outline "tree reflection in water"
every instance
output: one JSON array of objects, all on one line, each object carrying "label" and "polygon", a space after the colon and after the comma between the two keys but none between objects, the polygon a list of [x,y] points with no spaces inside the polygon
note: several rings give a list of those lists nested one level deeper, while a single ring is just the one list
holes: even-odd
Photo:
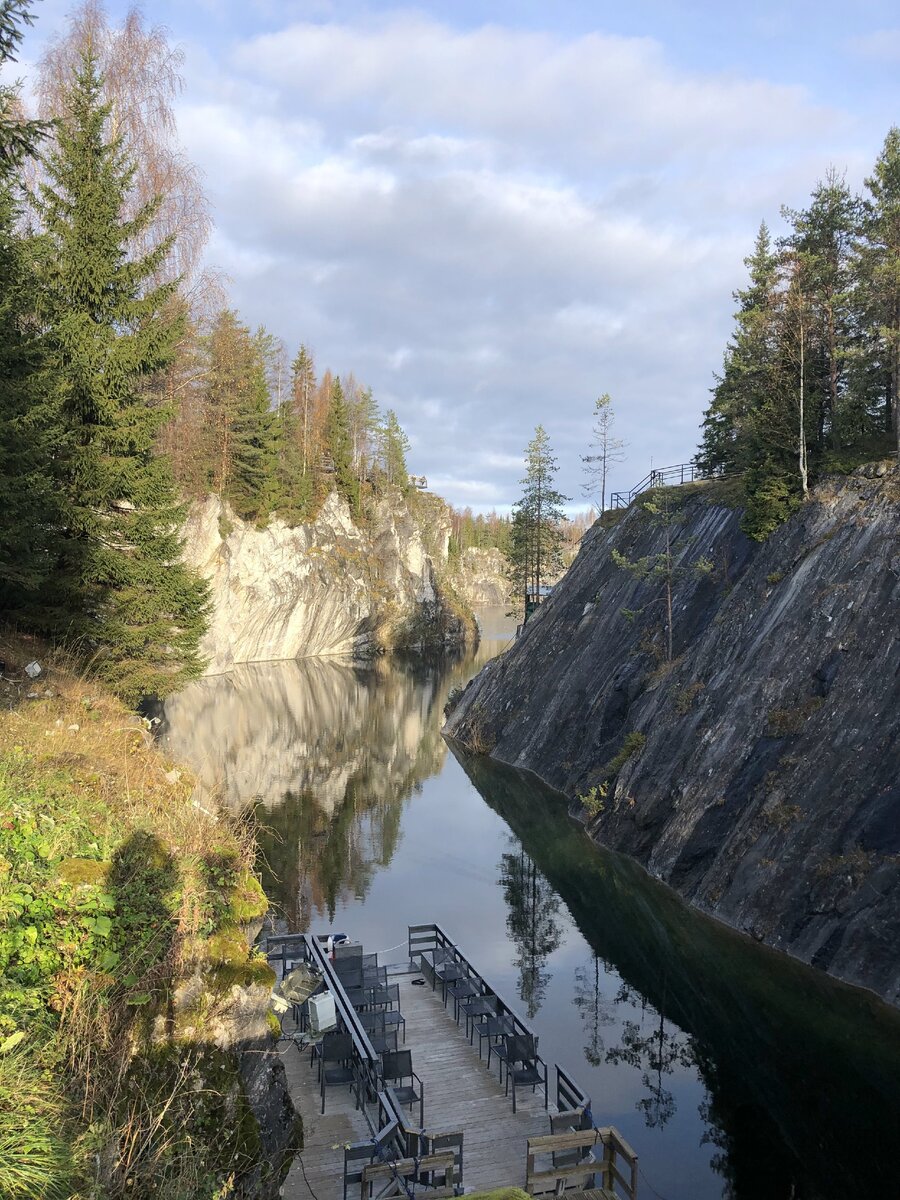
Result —
[{"label": "tree reflection in water", "polygon": [[[601,1029],[613,1024],[614,1018],[607,1005],[601,989],[601,980],[605,977],[601,970],[601,958],[596,952],[591,955],[591,964],[576,967],[573,1002],[581,1016],[587,1038],[584,1048],[584,1057],[595,1068],[603,1062],[605,1045]],[[603,962],[604,973],[610,966]]]},{"label": "tree reflection in water", "polygon": [[[688,1119],[686,1111],[673,1120],[667,1080],[692,1063],[708,1092],[699,1106],[698,1139],[717,1148],[710,1165],[721,1177],[724,1196],[738,1200],[837,1200],[898,1194],[894,1148],[900,1140],[900,1020],[898,1013],[863,991],[847,988],[704,917],[655,882],[633,862],[592,845],[566,815],[565,802],[534,777],[454,747],[454,751],[483,797],[501,816],[570,913],[595,954],[590,968],[582,969],[576,1004],[588,1032],[588,1063],[601,1053],[600,1027],[605,1006],[632,1005],[622,1016],[622,1033],[603,1061],[639,1069],[646,1091],[638,1106],[660,1133]],[[595,1119],[617,1123],[617,1089],[597,1086],[592,1100]],[[608,1002],[601,995],[601,977],[608,964],[613,984]]]},{"label": "tree reflection in water", "polygon": [[506,925],[517,952],[514,964],[519,971],[518,995],[525,1005],[528,1017],[532,1019],[541,1008],[550,974],[546,967],[546,959],[561,945],[562,933],[558,917],[560,901],[553,889],[518,843],[518,851],[503,854],[500,865],[500,880],[509,910]]},{"label": "tree reflection in water", "polygon": [[664,1077],[671,1075],[677,1067],[690,1068],[696,1065],[690,1040],[677,1028],[667,1023],[662,1009],[658,1011],[642,996],[623,982],[615,999],[616,1004],[629,1003],[640,1007],[640,1020],[626,1019],[623,1025],[619,1044],[606,1052],[606,1062],[613,1064],[625,1063],[640,1073],[641,1082],[647,1093],[637,1101],[636,1107],[643,1114],[646,1125],[651,1128],[664,1127],[676,1112],[676,1102],[672,1091],[663,1084]]}]

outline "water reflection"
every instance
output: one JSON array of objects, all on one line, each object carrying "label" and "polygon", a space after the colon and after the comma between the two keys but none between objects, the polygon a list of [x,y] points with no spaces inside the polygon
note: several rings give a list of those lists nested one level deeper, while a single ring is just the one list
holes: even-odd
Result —
[{"label": "water reflection", "polygon": [[[481,760],[450,759],[438,731],[445,696],[478,668],[472,659],[414,667],[381,662],[364,669],[331,660],[253,666],[193,685],[166,704],[164,735],[171,753],[194,766],[203,792],[219,794],[237,810],[255,802],[268,891],[295,929],[335,922],[378,948],[402,940],[407,922],[438,920],[454,935],[504,995],[516,988],[549,1059],[561,1061],[592,1092],[597,1122],[618,1124],[641,1154],[642,1167],[654,1188],[671,1200],[815,1200],[896,1195],[893,1149],[899,1138],[900,1019],[884,1005],[783,959],[700,917],[626,859],[596,851],[566,817],[559,800],[532,778]],[[478,655],[483,661],[501,644],[489,636]]]},{"label": "water reflection", "polygon": [[503,855],[500,866],[500,881],[509,911],[507,918],[507,930],[516,950],[515,965],[519,971],[518,993],[525,1006],[528,1017],[533,1018],[540,1008],[551,976],[546,964],[549,957],[561,945],[562,933],[559,917],[560,901],[553,889],[520,844],[511,839],[517,850]]},{"label": "water reflection", "polygon": [[450,689],[465,682],[509,638],[507,633],[490,630],[474,656],[447,656],[432,662],[377,659],[365,666],[330,658],[243,665],[227,675],[198,680],[165,703],[160,736],[170,756],[191,766],[202,796],[213,796],[237,812],[255,806],[264,886],[291,928],[305,930],[316,917],[332,920],[339,905],[366,898],[376,872],[389,866],[400,840],[403,806],[444,764],[448,749],[440,734],[443,707]]},{"label": "water reflection", "polygon": [[[581,831],[561,817],[560,800],[532,778],[490,762],[457,755],[485,800],[501,815],[570,912],[595,954],[590,967],[581,971],[573,1001],[588,1032],[587,1061],[628,1065],[640,1075],[643,1091],[639,1104],[648,1126],[662,1128],[672,1119],[676,1102],[668,1081],[680,1068],[695,1066],[709,1091],[698,1112],[705,1125],[704,1142],[718,1147],[711,1166],[722,1175],[726,1195],[744,1200],[800,1200],[897,1194],[892,1148],[900,1136],[900,1015],[870,995],[842,986],[695,913],[628,860],[591,846]],[[639,1015],[627,1018],[607,1049],[602,1034],[609,1006],[633,1005]],[[602,989],[603,966],[612,962],[622,983],[617,994],[606,1000]],[[594,1098],[595,1116],[602,1113],[603,1099]]]},{"label": "water reflection", "polygon": [[605,962],[601,971],[601,958],[595,951],[591,956],[590,964],[577,967],[574,974],[573,1004],[580,1013],[586,1039],[583,1051],[586,1061],[592,1066],[597,1067],[603,1062],[605,1053],[605,1040],[602,1030],[614,1024],[614,1016],[601,988],[605,978],[605,972],[611,969]]}]

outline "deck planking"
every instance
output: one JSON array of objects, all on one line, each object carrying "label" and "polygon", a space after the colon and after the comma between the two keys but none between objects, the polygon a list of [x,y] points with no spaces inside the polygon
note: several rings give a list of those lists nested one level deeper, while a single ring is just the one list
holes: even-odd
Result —
[{"label": "deck planking", "polygon": [[[445,1011],[438,991],[412,985],[416,972],[391,977],[400,987],[400,1009],[406,1019],[406,1047],[412,1051],[413,1066],[424,1086],[426,1128],[433,1134],[463,1130],[463,1181],[467,1192],[525,1183],[527,1137],[550,1133],[549,1119],[541,1091],[521,1090],[517,1096],[517,1114],[499,1082],[497,1062],[493,1059],[490,1073],[466,1035],[464,1017],[458,1026],[453,1018],[452,999]],[[347,1088],[328,1088],[325,1113],[322,1117],[315,1068],[309,1068],[309,1052],[301,1056],[293,1045],[282,1043],[282,1053],[294,1103],[303,1120],[305,1147],[300,1156],[316,1200],[342,1200],[343,1144],[370,1137],[364,1116],[356,1110]],[[312,1200],[299,1162],[296,1158],[283,1187],[284,1200]]]}]

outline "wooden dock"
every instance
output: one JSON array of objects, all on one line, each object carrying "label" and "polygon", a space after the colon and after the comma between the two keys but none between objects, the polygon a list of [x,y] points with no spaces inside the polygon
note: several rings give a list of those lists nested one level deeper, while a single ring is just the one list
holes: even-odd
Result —
[{"label": "wooden dock", "polygon": [[[407,967],[379,968],[375,954],[366,962],[359,944],[336,945],[333,960],[322,940],[306,934],[272,935],[267,942],[267,957],[284,975],[297,960],[306,965],[293,1013],[306,1024],[322,1007],[307,997],[327,989],[342,1032],[339,1041],[325,1041],[335,1051],[340,1044],[343,1066],[333,1074],[354,1082],[326,1088],[324,1114],[317,1072],[301,1043],[310,1039],[288,1016],[280,1046],[293,1102],[304,1123],[304,1148],[294,1161],[281,1193],[289,1200],[352,1200],[377,1195],[457,1195],[516,1185],[535,1193],[616,1200],[637,1200],[637,1157],[615,1129],[593,1126],[590,1098],[558,1064],[548,1067],[538,1052],[536,1037],[515,1010],[502,999],[438,924],[409,926]],[[388,1011],[405,1023],[404,1051],[409,1051],[425,1108],[405,1109],[388,1053],[380,1054],[368,1034]],[[514,1063],[512,1095],[507,1095],[496,1058],[490,1070],[453,1011],[455,1002],[486,1018],[483,1051],[492,1040]],[[578,1191],[601,1183],[600,1191]],[[535,1090],[522,1081],[538,1081]]]},{"label": "wooden dock", "polygon": [[[496,1061],[490,1071],[466,1037],[464,1029],[442,1005],[440,993],[411,983],[422,974],[409,973],[393,977],[401,988],[401,1009],[406,1019],[406,1047],[412,1051],[413,1065],[423,1081],[426,1125],[432,1130],[464,1130],[464,1182],[467,1192],[512,1185],[525,1186],[526,1144],[529,1137],[550,1132],[549,1118],[540,1089],[519,1093],[516,1115],[498,1080]],[[315,1068],[310,1068],[308,1051],[302,1057],[295,1047],[283,1042],[283,1054],[294,1103],[303,1118],[305,1147],[301,1157],[310,1184],[319,1200],[342,1200],[342,1146],[347,1142],[363,1140],[371,1135],[362,1114],[354,1109],[353,1097],[346,1089],[328,1089],[325,1115],[321,1115]],[[295,1160],[284,1186],[284,1200],[311,1200],[300,1162]]]}]

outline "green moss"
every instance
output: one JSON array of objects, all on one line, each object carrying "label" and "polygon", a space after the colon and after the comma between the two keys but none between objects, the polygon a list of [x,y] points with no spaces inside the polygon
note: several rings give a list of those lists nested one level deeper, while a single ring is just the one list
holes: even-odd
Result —
[{"label": "green moss", "polygon": [[236,885],[231,893],[229,901],[229,908],[232,916],[237,922],[245,924],[265,915],[268,909],[268,900],[258,879],[249,870],[244,870],[240,874]]},{"label": "green moss", "polygon": [[247,961],[249,950],[246,937],[236,925],[226,925],[209,937],[202,943],[206,956],[212,962],[216,964],[235,965],[243,965]]},{"label": "green moss", "polygon": [[107,862],[84,858],[69,858],[59,863],[58,874],[60,881],[77,886],[81,885],[100,886],[105,883],[111,864]]},{"label": "green moss", "polygon": [[527,1194],[518,1187],[508,1187],[475,1194],[469,1197],[469,1200],[530,1200]]},{"label": "green moss", "polygon": [[242,963],[217,963],[206,972],[205,976],[213,990],[219,992],[227,992],[233,987],[265,986],[270,989],[274,986],[276,979],[275,973],[269,965],[259,960],[246,960]]}]

